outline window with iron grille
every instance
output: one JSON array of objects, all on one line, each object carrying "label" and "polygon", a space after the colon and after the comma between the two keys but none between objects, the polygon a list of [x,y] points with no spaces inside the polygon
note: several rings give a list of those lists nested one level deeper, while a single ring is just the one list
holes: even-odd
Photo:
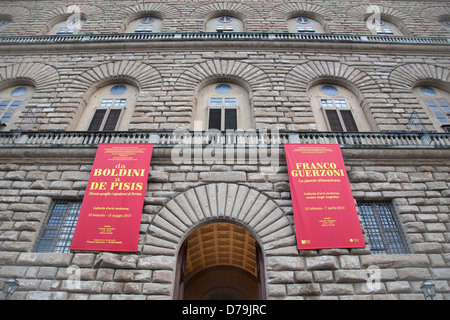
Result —
[{"label": "window with iron grille", "polygon": [[75,228],[78,218],[81,206],[81,202],[63,201],[56,201],[53,206],[46,223],[44,226],[35,248],[35,252],[58,253],[70,253],[70,246]]},{"label": "window with iron grille", "polygon": [[374,254],[405,254],[409,253],[405,238],[396,215],[390,202],[358,202],[358,205],[360,217],[365,229],[371,251]]}]

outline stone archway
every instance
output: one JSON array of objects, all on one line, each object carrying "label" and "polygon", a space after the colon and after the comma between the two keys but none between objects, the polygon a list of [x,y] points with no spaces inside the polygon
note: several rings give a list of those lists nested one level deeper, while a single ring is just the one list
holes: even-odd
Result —
[{"label": "stone archway", "polygon": [[192,300],[253,300],[266,298],[264,270],[264,262],[261,256],[260,246],[251,233],[239,225],[220,220],[205,224],[195,229],[184,242],[177,258],[177,266],[174,298]]},{"label": "stone archway", "polygon": [[144,251],[157,255],[169,256],[173,264],[172,268],[174,281],[171,288],[175,288],[175,276],[177,257],[185,240],[200,225],[215,221],[236,223],[248,229],[260,245],[261,255],[265,260],[268,254],[276,254],[288,247],[295,247],[295,234],[294,229],[285,213],[277,206],[275,202],[261,192],[243,185],[223,183],[216,183],[197,187],[180,194],[166,204],[152,221],[146,236],[144,246]]}]

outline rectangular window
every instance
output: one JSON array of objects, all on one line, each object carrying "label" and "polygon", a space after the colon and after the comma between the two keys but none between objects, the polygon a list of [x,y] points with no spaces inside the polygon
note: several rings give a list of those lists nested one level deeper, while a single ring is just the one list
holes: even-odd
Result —
[{"label": "rectangular window", "polygon": [[81,202],[63,201],[56,201],[54,204],[47,221],[44,226],[35,248],[34,252],[59,253],[66,253],[70,252],[70,246],[75,228],[78,218],[81,206]]},{"label": "rectangular window", "polygon": [[220,33],[223,32],[233,32],[233,26],[231,25],[217,25],[216,30],[216,31]]},{"label": "rectangular window", "polygon": [[339,131],[358,132],[358,128],[355,121],[351,110],[348,104],[346,99],[320,99],[320,104],[325,113],[327,119],[329,124],[330,131]]},{"label": "rectangular window", "polygon": [[104,126],[103,131],[114,131],[118,122],[121,112],[121,110],[119,109],[111,109],[107,118]]},{"label": "rectangular window", "polygon": [[395,213],[390,202],[358,202],[359,213],[368,239],[370,249],[373,254],[405,254],[409,253],[406,243],[406,241]]},{"label": "rectangular window", "polygon": [[152,32],[153,28],[153,26],[151,25],[138,25],[135,32],[145,33],[148,32],[148,33]]},{"label": "rectangular window", "polygon": [[378,35],[393,35],[393,32],[388,28],[382,28],[376,27],[375,30]]},{"label": "rectangular window", "polygon": [[210,97],[209,102],[209,108],[208,129],[217,129],[223,131],[228,129],[232,129],[236,130],[238,126],[237,122],[238,122],[237,110],[238,106],[238,99],[235,97],[228,97],[222,98],[214,97]]},{"label": "rectangular window", "polygon": [[88,129],[88,131],[98,131],[100,128],[107,110],[106,109],[102,109],[100,110],[96,110],[90,125]]},{"label": "rectangular window", "polygon": [[235,109],[225,109],[225,130],[230,129],[237,130],[237,110]]},{"label": "rectangular window", "polygon": [[344,131],[339,119],[338,114],[336,110],[326,110],[326,113],[330,127],[331,131]]},{"label": "rectangular window", "polygon": [[297,29],[299,33],[314,33],[315,31],[312,26],[305,26],[307,27],[302,26],[298,26]]},{"label": "rectangular window", "polygon": [[126,107],[127,99],[102,99],[91,121],[88,131],[114,131],[119,121],[122,109]]},{"label": "rectangular window", "polygon": [[208,129],[216,129],[221,130],[221,109],[210,109],[209,120],[209,125]]},{"label": "rectangular window", "polygon": [[56,33],[59,35],[70,35],[74,33],[76,29],[77,28],[71,27],[61,27],[59,31]]},{"label": "rectangular window", "polygon": [[358,132],[358,129],[355,122],[351,111],[349,110],[341,110],[340,113],[345,126],[346,130],[350,132]]}]

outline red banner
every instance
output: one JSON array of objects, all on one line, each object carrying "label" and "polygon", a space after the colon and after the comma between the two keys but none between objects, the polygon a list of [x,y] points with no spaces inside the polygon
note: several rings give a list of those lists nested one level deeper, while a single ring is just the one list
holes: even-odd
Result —
[{"label": "red banner", "polygon": [[144,199],[147,183],[153,144],[100,144],[98,148],[86,190],[70,249],[72,250],[137,252],[139,232]]},{"label": "red banner", "polygon": [[339,145],[284,144],[289,176],[298,249],[350,248],[364,248],[365,244],[341,151]]}]

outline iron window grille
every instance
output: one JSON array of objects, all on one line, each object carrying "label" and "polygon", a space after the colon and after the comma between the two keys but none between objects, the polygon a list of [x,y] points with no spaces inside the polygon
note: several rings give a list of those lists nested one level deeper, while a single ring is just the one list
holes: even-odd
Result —
[{"label": "iron window grille", "polygon": [[47,221],[44,226],[35,248],[35,252],[56,253],[70,253],[70,246],[75,228],[78,218],[81,206],[81,202],[63,201],[56,201],[54,204]]},{"label": "iron window grille", "polygon": [[359,214],[365,230],[371,251],[374,254],[405,254],[409,253],[405,237],[392,206],[390,202],[358,202]]}]

